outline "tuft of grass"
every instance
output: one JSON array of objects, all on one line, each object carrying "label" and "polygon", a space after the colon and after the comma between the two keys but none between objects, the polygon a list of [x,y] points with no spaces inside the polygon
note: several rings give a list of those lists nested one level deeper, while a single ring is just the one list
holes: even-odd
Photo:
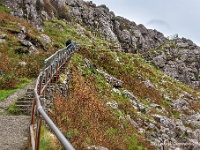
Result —
[{"label": "tuft of grass", "polygon": [[61,150],[62,148],[55,135],[50,132],[45,125],[42,125],[41,130],[40,146],[40,149],[43,150]]},{"label": "tuft of grass", "polygon": [[0,0],[0,12],[5,12],[9,13],[10,11],[11,10],[3,6],[3,4],[2,0]]},{"label": "tuft of grass", "polygon": [[14,89],[10,90],[0,90],[0,101],[4,99],[10,95],[11,94],[15,92],[16,90],[17,92],[17,89]]},{"label": "tuft of grass", "polygon": [[19,109],[16,105],[16,102],[14,102],[8,109],[9,114],[20,115],[21,114],[20,107]]}]

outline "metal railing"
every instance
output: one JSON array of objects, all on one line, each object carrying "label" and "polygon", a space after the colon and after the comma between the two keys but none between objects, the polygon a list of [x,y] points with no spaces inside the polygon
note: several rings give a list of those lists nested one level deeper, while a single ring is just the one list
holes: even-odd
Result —
[{"label": "metal railing", "polygon": [[34,91],[34,96],[35,96],[33,101],[31,118],[30,129],[30,135],[28,145],[28,149],[37,150],[39,150],[40,146],[40,140],[41,130],[42,120],[45,120],[47,125],[49,126],[65,149],[70,150],[74,150],[73,146],[68,141],[58,128],[53,122],[44,110],[41,104],[41,97],[46,91],[48,84],[50,83],[57,78],[58,78],[60,69],[66,62],[69,58],[72,53],[77,49],[77,45],[73,43],[72,43],[65,48],[57,51],[52,55],[44,61],[44,68],[42,72],[39,75],[36,81],[36,83]]}]

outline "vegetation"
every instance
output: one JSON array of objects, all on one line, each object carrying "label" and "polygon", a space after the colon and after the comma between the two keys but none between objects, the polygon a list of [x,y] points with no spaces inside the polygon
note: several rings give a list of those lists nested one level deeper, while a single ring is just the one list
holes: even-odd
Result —
[{"label": "vegetation", "polygon": [[21,114],[20,108],[16,107],[16,102],[14,102],[8,109],[8,111],[10,114],[19,115]]},{"label": "vegetation", "polygon": [[1,14],[3,12],[9,12],[11,11],[7,8],[3,6],[3,4],[2,0],[0,0],[0,10]]},{"label": "vegetation", "polygon": [[[53,107],[51,115],[54,120],[61,129],[71,143],[78,149],[84,149],[85,145],[102,145],[110,149],[153,149],[145,139],[145,135],[141,134],[138,134],[137,130],[132,126],[128,120],[122,119],[129,115],[134,120],[139,118],[143,120],[147,120],[149,123],[155,121],[149,114],[159,114],[169,117],[180,118],[180,112],[171,108],[172,103],[168,100],[167,96],[173,99],[177,99],[181,93],[187,93],[197,97],[199,94],[199,90],[188,86],[182,83],[172,79],[164,74],[156,68],[148,64],[140,57],[138,55],[115,52],[108,50],[83,48],[78,52],[73,55],[68,68],[73,74],[70,85],[70,95],[67,97],[63,97],[58,94],[54,105]],[[119,89],[121,94],[114,92],[112,86],[106,82],[105,78],[98,73],[94,68],[87,68],[85,65],[84,58],[89,59],[94,65],[96,67],[114,76],[123,81],[123,87]],[[123,89],[127,89],[137,97],[137,101],[150,109],[148,113],[144,110],[139,114],[132,106],[131,102],[123,93]],[[162,109],[165,108],[168,114],[160,110],[150,106],[150,101],[160,105]],[[108,102],[114,103],[118,103],[118,110],[109,107]],[[195,110],[200,107],[197,102],[196,105],[191,105],[191,108]],[[151,87],[146,86],[144,81],[148,81],[154,86]]]},{"label": "vegetation", "polygon": [[[37,77],[43,66],[43,60],[60,48],[65,47],[65,43],[68,38],[82,45],[81,50],[72,55],[71,59],[68,63],[68,69],[72,75],[70,82],[68,95],[63,96],[59,92],[54,96],[55,100],[50,115],[53,120],[76,149],[84,149],[88,146],[95,145],[104,146],[110,149],[146,149],[150,150],[155,148],[147,141],[144,133],[139,133],[137,129],[133,126],[127,118],[127,116],[134,120],[139,119],[144,120],[148,123],[155,122],[150,114],[159,114],[170,117],[180,118],[180,112],[171,109],[172,101],[178,99],[182,93],[186,97],[190,95],[197,98],[200,94],[200,90],[194,88],[172,79],[164,74],[155,67],[150,65],[143,59],[139,55],[116,52],[109,48],[112,44],[98,38],[82,27],[84,34],[77,32],[81,25],[75,23],[72,25],[60,20],[55,19],[44,22],[44,31],[51,39],[53,43],[53,47],[45,47],[38,37],[41,33],[32,26],[28,24],[25,20],[16,18],[6,13],[0,2],[0,11],[2,11],[0,17],[0,34],[7,34],[6,41],[0,45],[0,68],[4,74],[0,75],[0,101],[4,98]],[[39,50],[39,55],[35,54],[20,54],[15,51],[21,48],[24,49],[16,35],[20,32],[21,26],[25,26],[27,30],[27,36],[29,40],[39,42],[37,49]],[[41,149],[62,149],[59,145],[54,135],[49,131],[47,127],[42,126]],[[123,82],[123,86],[118,89],[118,93],[115,92],[114,87],[107,83],[106,79],[96,71],[95,67],[102,70],[115,77]],[[128,90],[137,98],[137,102],[150,110],[138,110],[134,108],[132,103],[128,97],[124,94],[123,90]],[[50,8],[62,19],[70,10],[64,7],[58,9],[64,10],[59,15],[55,8],[59,6],[47,4],[45,10],[50,13]],[[198,100],[197,102],[191,103],[189,107],[195,110],[200,109],[200,104]],[[84,58],[89,59],[94,65],[93,69],[86,67]],[[9,112],[17,114],[19,111],[14,104],[9,108]],[[157,109],[149,104],[153,103],[157,104],[162,108]],[[40,10],[43,5],[37,0],[37,9]],[[110,107],[108,103],[117,103],[117,108]],[[65,80],[66,75],[61,75],[59,82]],[[27,66],[21,66],[19,62],[26,62]],[[160,51],[150,50],[150,53],[159,53]],[[161,110],[163,107],[166,110],[167,114]],[[152,86],[146,86],[147,81]],[[44,1],[46,4],[50,1]]]},{"label": "vegetation", "polygon": [[57,139],[54,134],[51,133],[45,125],[44,124],[41,128],[41,133],[40,148],[42,150],[59,150],[62,148],[58,145],[60,145]]},{"label": "vegetation", "polygon": [[[104,95],[99,95],[100,92],[101,86],[104,86],[104,91],[109,91],[113,89],[105,84],[105,80],[96,73],[92,75],[91,70],[86,70],[80,73],[76,65],[83,66],[81,56],[74,54],[73,58],[70,64],[70,69],[72,70],[73,76],[71,80],[71,89],[70,95],[68,98],[58,95],[53,106],[51,116],[66,136],[75,147],[77,149],[85,149],[86,146],[95,145],[102,145],[110,149],[133,149],[145,149],[144,145],[150,149],[150,147],[144,140],[141,135],[137,135],[135,130],[126,120],[122,121],[119,118],[107,105],[108,99],[101,97]],[[74,64],[73,61],[77,61]],[[98,78],[103,79],[99,80]],[[123,128],[123,130],[120,129]]]}]

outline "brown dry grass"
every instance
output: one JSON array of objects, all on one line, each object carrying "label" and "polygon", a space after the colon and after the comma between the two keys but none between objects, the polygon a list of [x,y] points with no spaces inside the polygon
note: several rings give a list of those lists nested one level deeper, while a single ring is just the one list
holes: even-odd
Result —
[{"label": "brown dry grass", "polygon": [[[54,103],[55,104],[51,115],[54,120],[70,140],[73,146],[74,145],[76,149],[85,149],[85,145],[95,145],[104,146],[110,149],[129,149],[131,144],[135,144],[135,147],[139,146],[144,145],[150,149],[149,143],[144,141],[140,135],[136,136],[136,130],[127,122],[120,121],[116,116],[109,108],[106,104],[106,100],[98,97],[98,92],[93,84],[96,82],[89,82],[94,81],[93,77],[88,80],[83,77],[80,73],[77,68],[73,67],[73,71],[72,86],[73,87],[70,92],[70,96],[68,98],[64,98],[59,95]],[[133,135],[136,139],[130,139]],[[122,124],[123,128],[119,126]]]}]

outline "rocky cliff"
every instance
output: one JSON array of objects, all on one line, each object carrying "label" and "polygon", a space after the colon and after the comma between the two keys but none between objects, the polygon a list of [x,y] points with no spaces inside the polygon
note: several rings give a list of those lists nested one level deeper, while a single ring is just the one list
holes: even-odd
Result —
[{"label": "rocky cliff", "polygon": [[[50,109],[51,117],[59,128],[60,128],[76,149],[158,149],[171,149],[175,150],[180,149],[186,150],[191,149],[200,149],[199,140],[200,142],[200,90],[177,81],[178,80],[199,87],[200,52],[199,47],[190,40],[183,38],[176,37],[168,39],[161,33],[155,30],[147,29],[142,25],[139,25],[124,18],[116,16],[105,5],[97,6],[91,2],[85,2],[81,0],[14,0],[16,1],[2,0],[7,7],[12,8],[11,12],[15,17],[5,12],[0,14],[0,60],[0,82],[1,89],[5,90],[9,86],[12,90],[11,83],[19,84],[26,78],[35,78],[41,68],[44,59],[55,51],[64,46],[66,39],[71,38],[82,44],[81,50],[73,54],[66,67],[67,71],[66,76],[70,76],[67,94],[62,95],[63,91],[58,90],[57,95],[54,95],[54,106]],[[21,18],[27,19],[28,23]],[[1,2],[0,0],[0,12],[1,10]],[[177,80],[171,79],[170,76]],[[36,27],[31,26],[30,23]],[[161,69],[165,74],[160,71]]]},{"label": "rocky cliff", "polygon": [[[16,16],[25,18],[39,29],[43,26],[43,22],[46,20],[51,19],[56,17],[64,20],[69,23],[77,23],[91,31],[94,35],[99,37],[112,43],[111,49],[119,51],[133,53],[139,53],[146,58],[148,57],[154,64],[168,75],[185,83],[198,87],[200,86],[199,75],[200,62],[199,61],[200,55],[200,51],[199,47],[190,40],[183,38],[179,38],[175,40],[170,40],[165,37],[162,33],[156,30],[148,29],[142,24],[137,25],[135,22],[128,20],[122,17],[117,16],[104,5],[97,6],[92,2],[86,2],[82,0],[60,0],[56,1],[52,0],[16,0],[14,4],[8,0],[3,0],[5,5],[13,10],[12,14]],[[147,53],[151,52],[155,50],[160,53],[151,53],[147,57]]]}]

